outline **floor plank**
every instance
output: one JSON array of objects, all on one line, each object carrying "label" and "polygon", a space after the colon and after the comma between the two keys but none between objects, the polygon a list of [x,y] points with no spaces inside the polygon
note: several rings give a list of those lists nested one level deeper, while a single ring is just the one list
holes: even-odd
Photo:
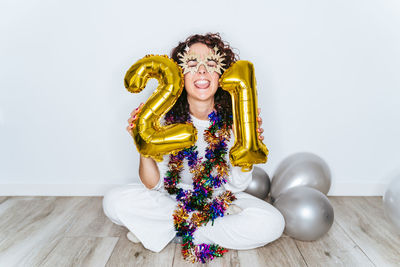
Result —
[{"label": "floor plank", "polygon": [[[172,243],[159,253],[154,253],[146,249],[140,244],[135,244],[126,239],[126,228],[112,224],[104,214],[102,208],[102,198],[96,197],[0,197],[0,266],[188,266],[187,262],[183,260],[180,245]],[[342,266],[400,266],[400,235],[393,231],[390,224],[383,215],[382,199],[378,197],[330,197],[335,213],[335,221],[329,232],[319,240],[311,242],[297,241],[285,235],[264,247],[250,250],[231,250],[221,258],[217,258],[206,265],[196,264],[190,266]]]},{"label": "floor plank", "polygon": [[238,252],[235,250],[230,250],[226,253],[225,253],[223,257],[218,257],[207,263],[206,264],[196,263],[193,264],[183,259],[183,257],[181,251],[181,246],[182,245],[178,244],[176,246],[175,255],[174,259],[173,264],[174,267],[188,266],[188,265],[193,266],[199,266],[197,267],[204,266],[219,266],[226,267],[235,266],[240,266],[239,260],[238,257]]},{"label": "floor plank", "polygon": [[103,211],[102,201],[102,197],[90,197],[87,201],[85,206],[82,206],[82,211],[85,215],[79,218],[77,217],[74,222],[72,222],[71,228],[66,232],[66,236],[71,237],[77,236],[78,237],[82,236],[95,237],[118,237],[122,236],[126,234],[126,228],[115,224],[110,221],[105,215]]},{"label": "floor plank", "polygon": [[12,197],[6,196],[0,196],[0,205],[7,200],[11,198]]},{"label": "floor plank", "polygon": [[287,236],[283,236],[275,241],[262,247],[256,249],[248,250],[242,250],[238,251],[238,254],[240,262],[240,266],[250,266],[254,267],[259,266],[277,266],[275,267],[282,266],[307,266],[293,239]]},{"label": "floor plank", "polygon": [[[57,219],[57,216],[63,212],[63,205],[59,202],[66,199],[62,199],[56,204],[57,198],[53,197],[17,197],[12,199],[12,205],[7,208],[2,214],[0,222],[0,257],[1,261],[4,266],[11,266],[22,265],[23,260],[33,260],[33,258],[40,258],[39,252],[35,250],[39,247],[48,253],[58,241],[56,238],[48,241],[45,239],[50,235],[54,235],[54,231],[57,223],[63,223]],[[69,203],[76,202],[76,199],[72,199]],[[45,253],[44,257],[48,254]]]},{"label": "floor plank", "polygon": [[384,217],[383,210],[381,205],[382,197],[332,197],[331,201],[334,207],[336,220],[346,233],[362,250],[376,266],[400,266],[400,236],[391,231],[388,223]]},{"label": "floor plank", "polygon": [[67,266],[79,266],[92,267],[105,266],[119,238],[117,237],[64,237],[56,246],[40,265],[44,267],[51,267],[56,266],[60,267]]},{"label": "floor plank", "polygon": [[1,215],[0,226],[0,239],[6,234],[10,232],[17,232],[21,230],[26,227],[33,221],[41,220],[47,216],[54,208],[56,197],[15,197],[7,200],[0,204]]},{"label": "floor plank", "polygon": [[0,247],[0,258],[2,263],[7,263],[3,266],[38,266],[62,239],[75,220],[86,215],[83,207],[85,207],[90,198],[84,197],[36,197],[34,198],[18,198],[14,205],[4,212],[2,218],[0,225],[1,236]]},{"label": "floor plank", "polygon": [[[3,234],[4,236],[6,229],[6,227],[11,228],[9,224],[9,217],[16,215],[12,213],[14,213],[18,212],[18,210],[11,208],[22,198],[12,197],[1,197],[0,206],[0,219],[1,217],[0,224],[0,241]],[[26,215],[24,214],[20,217],[22,218]],[[28,199],[32,199],[34,198],[30,198]]]},{"label": "floor plank", "polygon": [[370,260],[359,247],[359,246],[352,241],[338,224],[334,222],[331,228],[324,236],[317,240],[309,242],[295,240],[296,244],[307,263],[314,265],[318,262],[318,266],[374,266]]},{"label": "floor plank", "polygon": [[118,266],[122,266],[126,267],[131,266],[171,266],[174,257],[175,249],[175,244],[171,243],[164,248],[161,252],[155,253],[143,247],[141,243],[137,244],[133,243],[124,236],[119,238],[119,240],[115,247],[113,252],[106,265],[110,267]]}]

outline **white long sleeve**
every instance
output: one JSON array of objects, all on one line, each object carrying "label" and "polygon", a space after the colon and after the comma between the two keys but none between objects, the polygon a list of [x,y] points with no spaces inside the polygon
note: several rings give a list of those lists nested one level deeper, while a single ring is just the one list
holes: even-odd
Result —
[{"label": "white long sleeve", "polygon": [[[244,191],[248,186],[252,179],[253,166],[250,171],[246,172],[242,171],[241,167],[233,166],[229,159],[229,155],[227,155],[228,160],[227,158],[229,169],[229,174],[227,179],[227,183],[223,185],[225,189],[234,192],[232,193]],[[235,137],[232,131],[230,141],[228,145],[228,146],[230,150],[233,146],[235,141]]]},{"label": "white long sleeve", "polygon": [[252,179],[252,177],[253,167],[250,171],[246,172],[242,172],[241,167],[232,166],[229,160],[228,166],[229,164],[230,171],[230,175],[228,175],[227,182],[224,186],[225,189],[234,192],[232,193],[244,191],[249,185]]}]

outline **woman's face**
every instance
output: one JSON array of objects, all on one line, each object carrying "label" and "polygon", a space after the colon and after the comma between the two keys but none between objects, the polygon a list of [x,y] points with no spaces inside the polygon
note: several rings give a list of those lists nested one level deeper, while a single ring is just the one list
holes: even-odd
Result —
[{"label": "woman's face", "polygon": [[[219,84],[219,74],[213,70],[211,73],[207,71],[206,67],[202,64],[200,64],[196,71],[190,71],[184,75],[184,82],[188,97],[193,100],[202,101],[213,100]],[[206,45],[202,43],[195,43],[189,47],[188,54],[197,54],[201,59],[205,60],[210,53],[214,53],[214,50],[210,48]],[[198,63],[194,61],[190,61],[186,64],[190,67],[195,68]],[[212,66],[216,62],[208,62],[208,66]]]}]

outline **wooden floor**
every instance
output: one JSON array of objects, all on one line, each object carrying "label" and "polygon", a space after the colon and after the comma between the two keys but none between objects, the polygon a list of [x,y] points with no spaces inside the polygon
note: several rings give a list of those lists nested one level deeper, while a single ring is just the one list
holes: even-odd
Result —
[{"label": "wooden floor", "polygon": [[[141,244],[133,244],[125,238],[127,230],[112,223],[103,215],[101,197],[0,197],[0,266],[145,266],[189,266],[181,257],[179,244],[170,243],[161,253],[154,253],[145,249]],[[384,217],[381,197],[330,197],[335,213],[335,221],[329,232],[319,240],[312,242],[301,242],[284,235],[276,241],[258,249],[239,251],[232,250],[222,258],[216,259],[207,265],[216,266],[378,266],[400,266],[400,236],[394,232]]]}]

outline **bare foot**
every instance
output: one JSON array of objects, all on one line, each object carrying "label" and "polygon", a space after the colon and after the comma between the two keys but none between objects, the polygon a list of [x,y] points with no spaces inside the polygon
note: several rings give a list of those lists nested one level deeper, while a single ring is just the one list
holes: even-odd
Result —
[{"label": "bare foot", "polygon": [[236,214],[242,211],[242,210],[239,206],[232,204],[227,208],[226,212],[225,210],[225,215],[231,215]]},{"label": "bare foot", "polygon": [[127,234],[127,239],[134,243],[139,243],[141,242],[133,233],[129,231]]}]

